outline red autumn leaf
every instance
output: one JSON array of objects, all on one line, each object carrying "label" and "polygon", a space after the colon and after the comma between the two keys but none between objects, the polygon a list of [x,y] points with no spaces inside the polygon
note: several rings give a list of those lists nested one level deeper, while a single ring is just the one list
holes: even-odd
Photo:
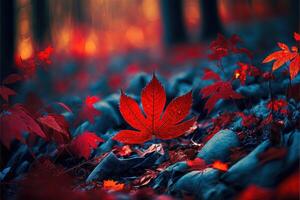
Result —
[{"label": "red autumn leaf", "polygon": [[22,76],[18,74],[11,74],[7,76],[2,82],[2,83],[7,85],[8,84],[12,84],[18,81],[23,80],[23,76]]},{"label": "red autumn leaf", "polygon": [[217,102],[221,99],[227,100],[228,99],[239,99],[243,98],[243,96],[233,90],[230,82],[227,82],[221,81],[205,87],[201,89],[202,98],[208,98],[208,99],[205,104],[204,108],[210,113]]},{"label": "red autumn leaf", "polygon": [[95,96],[87,96],[85,100],[85,104],[83,106],[82,110],[80,114],[81,118],[86,119],[91,123],[94,123],[95,117],[100,115],[102,113],[94,107],[94,104],[101,100],[99,97]]},{"label": "red autumn leaf", "polygon": [[179,137],[188,131],[196,121],[195,118],[182,122],[188,114],[192,104],[192,91],[171,101],[163,113],[166,101],[166,94],[164,89],[154,74],[152,79],[143,90],[141,94],[141,98],[144,114],[135,100],[121,92],[120,103],[120,111],[125,121],[137,130],[122,130],[113,138],[120,142],[130,144],[141,144],[153,138],[153,136],[160,139],[171,139]]},{"label": "red autumn leaf", "polygon": [[1,129],[0,136],[0,140],[3,144],[5,146],[8,148],[10,147],[10,143],[15,139],[22,141],[20,142],[25,142],[23,135],[24,133],[28,133],[36,135],[46,139],[46,136],[42,130],[39,125],[29,113],[22,105],[18,104],[17,104],[2,112],[0,116],[0,131]]},{"label": "red autumn leaf", "polygon": [[212,167],[221,171],[227,171],[228,169],[228,165],[227,164],[220,161],[215,161],[212,165]]},{"label": "red autumn leaf", "polygon": [[17,94],[15,91],[5,86],[0,86],[0,94],[3,99],[7,102],[8,102],[10,96],[13,96]]},{"label": "red autumn leaf", "polygon": [[203,159],[199,158],[195,158],[194,160],[190,160],[186,161],[186,163],[190,169],[195,170],[202,170],[206,168],[206,163]]},{"label": "red autumn leaf", "polygon": [[287,113],[286,112],[285,110],[286,110],[285,108],[287,107],[288,103],[286,100],[282,99],[277,99],[279,100],[270,100],[267,105],[267,108],[271,110],[273,109],[274,111],[279,112],[279,111],[283,114]]},{"label": "red autumn leaf", "polygon": [[289,47],[286,44],[278,42],[278,45],[281,50],[274,52],[267,56],[263,61],[263,63],[266,63],[274,61],[272,68],[272,71],[274,71],[279,68],[283,65],[288,62],[290,62],[289,70],[291,79],[294,79],[299,72],[300,70],[300,56],[298,52],[298,48],[294,46],[293,46],[290,51]]},{"label": "red autumn leaf", "polygon": [[212,52],[208,57],[212,60],[219,60],[224,57],[228,55],[230,53],[235,53],[239,54],[241,53],[245,54],[250,58],[252,58],[252,54],[248,49],[244,48],[238,48],[237,45],[238,43],[242,42],[240,38],[236,35],[232,35],[229,39],[226,39],[223,35],[219,34],[218,33],[217,39],[212,42],[210,46],[210,48]]},{"label": "red autumn leaf", "polygon": [[87,160],[90,156],[92,150],[96,148],[100,142],[104,142],[104,140],[96,135],[96,134],[92,132],[86,131],[78,136],[74,139],[72,141],[70,145],[70,148],[73,153],[77,156],[79,157],[83,157]]},{"label": "red autumn leaf", "polygon": [[68,124],[65,119],[64,116],[56,114],[48,114],[48,115],[41,117],[38,118],[38,121],[45,127],[47,131],[45,131],[49,138],[53,138],[55,142],[59,143],[60,144],[68,142],[70,139],[69,127]]},{"label": "red autumn leaf", "polygon": [[257,124],[259,120],[258,119],[255,115],[249,114],[251,115],[246,115],[242,112],[239,112],[238,114],[242,119],[242,124],[243,126],[248,128]]},{"label": "red autumn leaf", "polygon": [[124,189],[125,184],[121,183],[116,182],[118,181],[110,180],[104,180],[103,183],[103,189],[107,190],[116,191],[120,191]]},{"label": "red autumn leaf", "polygon": [[96,103],[101,100],[98,96],[87,96],[85,100],[85,102],[86,106],[91,107]]},{"label": "red autumn leaf", "polygon": [[248,74],[248,76],[259,76],[261,74],[260,70],[255,67],[251,65],[240,62],[237,63],[240,68],[236,70],[235,70],[234,74],[234,78],[237,79],[239,79],[242,85],[244,85]]},{"label": "red autumn leaf", "polygon": [[282,159],[287,154],[287,150],[286,148],[282,148],[270,147],[270,148],[266,150],[267,151],[261,153],[258,155],[258,159],[259,159],[261,164],[263,164],[271,161],[274,160]]},{"label": "red autumn leaf", "polygon": [[50,46],[48,46],[48,47],[38,53],[37,56],[39,60],[47,64],[51,64],[51,62],[50,57],[53,52],[53,48]]},{"label": "red autumn leaf", "polygon": [[209,69],[205,69],[204,72],[204,76],[203,74],[202,80],[208,80],[221,81],[221,79],[219,75],[213,71]]},{"label": "red autumn leaf", "polygon": [[300,34],[296,32],[294,32],[294,38],[298,43],[300,40]]}]

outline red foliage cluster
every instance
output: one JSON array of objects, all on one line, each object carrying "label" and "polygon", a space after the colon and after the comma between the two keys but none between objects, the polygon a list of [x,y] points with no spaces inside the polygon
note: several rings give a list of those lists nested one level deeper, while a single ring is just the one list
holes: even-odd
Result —
[{"label": "red foliage cluster", "polygon": [[213,60],[219,60],[228,55],[230,54],[228,53],[235,53],[239,54],[241,53],[245,54],[250,58],[252,58],[252,54],[249,50],[245,48],[241,48],[237,47],[238,43],[242,42],[242,40],[237,35],[233,35],[228,39],[226,39],[223,35],[219,34],[216,40],[211,43],[210,48],[212,52],[209,56],[210,59]]}]

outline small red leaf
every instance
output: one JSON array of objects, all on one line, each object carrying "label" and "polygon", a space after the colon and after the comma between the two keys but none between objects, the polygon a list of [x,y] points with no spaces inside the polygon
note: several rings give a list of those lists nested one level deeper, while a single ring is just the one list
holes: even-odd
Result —
[{"label": "small red leaf", "polygon": [[0,94],[3,99],[7,102],[8,102],[10,96],[13,96],[17,94],[15,91],[5,86],[0,86]]},{"label": "small red leaf", "polygon": [[205,69],[204,72],[204,76],[203,74],[202,80],[208,80],[221,81],[221,79],[219,75],[213,71],[209,69]]},{"label": "small red leaf", "polygon": [[42,130],[39,125],[29,113],[22,105],[18,104],[16,104],[7,110],[2,112],[0,116],[0,140],[3,144],[5,147],[9,148],[11,142],[15,139],[22,141],[20,142],[25,142],[23,136],[23,134],[27,132],[27,133],[34,134],[43,138],[46,139],[46,136]]},{"label": "small red leaf", "polygon": [[64,116],[55,114],[48,114],[48,115],[38,118],[38,121],[43,125],[45,129],[47,129],[46,133],[49,138],[55,139],[53,140],[59,144],[62,144],[68,142],[70,139],[69,127],[67,122],[65,120]]},{"label": "small red leaf", "polygon": [[298,43],[300,40],[300,34],[296,32],[294,32],[294,38]]},{"label": "small red leaf", "polygon": [[83,157],[87,160],[90,156],[92,150],[97,148],[98,144],[102,142],[104,142],[104,140],[96,135],[96,134],[92,132],[86,131],[78,136],[74,139],[72,141],[70,145],[70,148],[73,153],[77,156],[79,157]]},{"label": "small red leaf", "polygon": [[201,89],[202,98],[208,98],[208,99],[205,104],[204,108],[210,113],[217,102],[221,99],[226,99],[224,100],[231,99],[239,99],[243,98],[243,96],[233,90],[230,82],[226,82],[220,81],[222,82],[217,82],[211,85],[205,87]]}]

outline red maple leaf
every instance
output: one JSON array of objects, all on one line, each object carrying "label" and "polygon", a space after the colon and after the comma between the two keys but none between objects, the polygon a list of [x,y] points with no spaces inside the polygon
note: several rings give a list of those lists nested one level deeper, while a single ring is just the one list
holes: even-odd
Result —
[{"label": "red maple leaf", "polygon": [[48,115],[40,117],[37,119],[46,131],[45,132],[48,136],[49,138],[53,138],[53,140],[59,144],[63,144],[68,142],[70,139],[70,135],[69,128],[68,124],[65,119],[64,116],[56,114],[48,114]]},{"label": "red maple leaf", "polygon": [[171,101],[163,113],[166,101],[166,92],[154,74],[152,80],[146,86],[141,93],[141,100],[145,116],[139,107],[138,103],[135,100],[121,92],[120,103],[120,111],[125,121],[137,130],[122,130],[113,138],[120,142],[130,144],[140,144],[150,140],[154,136],[160,139],[172,139],[181,136],[189,130],[195,122],[195,118],[180,123],[188,114],[192,104],[192,91]]},{"label": "red maple leaf", "polygon": [[273,71],[274,71],[279,68],[283,65],[288,62],[290,62],[289,70],[291,79],[294,79],[299,72],[300,70],[300,55],[298,52],[298,48],[295,46],[292,47],[290,51],[290,49],[286,44],[279,42],[277,44],[281,50],[274,52],[269,55],[261,62],[266,63],[273,61],[276,61],[273,63],[272,70]]},{"label": "red maple leaf", "polygon": [[23,135],[23,134],[28,133],[33,134],[39,136],[43,138],[46,138],[46,136],[42,130],[39,125],[35,120],[23,106],[19,104],[17,104],[4,111],[0,114],[0,140],[3,144],[5,146],[8,148],[10,147],[10,143],[15,139],[22,141],[20,142],[25,142]]},{"label": "red maple leaf", "polygon": [[208,80],[221,81],[221,79],[219,75],[213,71],[209,69],[204,69],[204,74],[202,78],[202,80]]},{"label": "red maple leaf", "polygon": [[202,98],[208,98],[208,99],[205,104],[204,108],[210,113],[217,102],[221,99],[239,99],[243,98],[243,96],[233,90],[230,82],[221,81],[205,87],[201,89]]},{"label": "red maple leaf", "polygon": [[13,96],[17,94],[15,91],[5,86],[0,86],[0,95],[7,103],[8,101],[10,96]]},{"label": "red maple leaf", "polygon": [[79,157],[83,157],[87,160],[90,156],[92,150],[96,148],[100,142],[104,142],[104,140],[96,135],[95,133],[87,131],[84,132],[71,141],[70,148],[73,153],[77,156]]}]

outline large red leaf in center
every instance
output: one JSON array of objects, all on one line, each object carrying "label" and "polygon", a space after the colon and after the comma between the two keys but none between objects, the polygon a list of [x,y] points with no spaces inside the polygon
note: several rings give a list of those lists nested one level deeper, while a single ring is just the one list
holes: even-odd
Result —
[{"label": "large red leaf in center", "polygon": [[114,139],[123,143],[132,144],[141,144],[153,138],[154,136],[160,139],[172,139],[180,136],[187,132],[195,122],[195,118],[182,122],[188,114],[192,104],[192,91],[186,94],[176,98],[170,102],[163,113],[166,102],[166,92],[154,74],[153,77],[149,84],[145,87],[141,93],[141,100],[143,108],[143,112],[140,108],[137,102],[122,91],[120,99],[120,111],[125,121],[136,130],[121,130],[114,138]]}]

